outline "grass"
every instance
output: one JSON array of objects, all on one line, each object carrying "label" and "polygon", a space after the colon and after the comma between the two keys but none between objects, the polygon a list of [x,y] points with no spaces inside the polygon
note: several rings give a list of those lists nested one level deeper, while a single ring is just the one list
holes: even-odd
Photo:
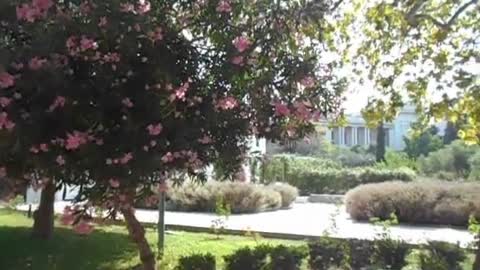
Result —
[{"label": "grass", "polygon": [[[8,210],[0,209],[0,270],[116,270],[131,269],[139,263],[136,247],[132,244],[124,227],[112,225],[106,226],[98,226],[92,234],[86,237],[75,235],[71,229],[57,225],[53,239],[46,241],[37,240],[30,237],[30,232],[33,221],[21,213]],[[166,235],[166,247],[165,254],[161,269],[169,270],[174,268],[179,257],[199,253],[210,252],[216,256],[218,262],[222,265],[222,257],[232,253],[237,249],[246,246],[252,246],[258,244],[291,244],[296,245],[305,244],[301,241],[294,241],[263,239],[256,241],[253,237],[237,236],[222,236],[219,240],[215,235],[204,233],[192,233],[176,231]],[[156,231],[152,229],[147,229],[147,238],[153,249],[156,245]]]},{"label": "grass", "polygon": [[[136,248],[130,240],[124,227],[115,225],[103,226],[98,226],[92,234],[86,237],[74,234],[71,229],[57,224],[53,239],[46,241],[37,240],[30,237],[30,232],[33,221],[21,213],[0,208],[0,270],[125,270],[134,268],[139,262]],[[180,257],[193,254],[209,252],[216,256],[221,270],[223,262],[222,257],[229,254],[242,247],[260,244],[272,244],[301,245],[306,243],[302,241],[295,241],[264,239],[254,239],[254,237],[238,236],[222,236],[219,240],[214,234],[200,233],[193,233],[174,231],[166,235],[166,248],[164,258],[159,269],[166,270],[173,270]],[[156,248],[156,231],[150,227],[147,231],[147,238],[152,247]],[[411,255],[409,259],[410,264],[403,270],[419,270],[415,257]],[[473,255],[465,261],[463,270],[472,270]],[[307,269],[306,263],[302,269]]]}]

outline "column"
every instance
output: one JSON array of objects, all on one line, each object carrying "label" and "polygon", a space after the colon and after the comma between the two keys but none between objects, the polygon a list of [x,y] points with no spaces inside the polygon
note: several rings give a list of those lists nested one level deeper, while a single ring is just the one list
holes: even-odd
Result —
[{"label": "column", "polygon": [[339,127],[339,136],[340,134],[339,141],[339,145],[344,145],[345,143],[345,132],[344,127]]},{"label": "column", "polygon": [[352,127],[352,137],[353,135],[352,141],[352,145],[356,145],[358,144],[357,135],[357,128],[359,127]]},{"label": "column", "polygon": [[367,126],[365,129],[366,135],[366,145],[369,146],[370,144],[370,130]]}]

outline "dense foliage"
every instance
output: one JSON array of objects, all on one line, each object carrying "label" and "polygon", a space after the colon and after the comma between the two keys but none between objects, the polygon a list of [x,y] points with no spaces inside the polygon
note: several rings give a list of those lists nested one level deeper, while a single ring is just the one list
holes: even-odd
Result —
[{"label": "dense foliage", "polygon": [[436,181],[408,182],[393,182],[363,185],[356,188],[347,193],[345,201],[347,211],[353,219],[358,220],[368,221],[372,218],[389,219],[392,213],[395,214],[400,222],[416,224],[430,224],[453,225],[467,226],[471,215],[476,217],[480,217],[480,184],[476,183],[456,183]]},{"label": "dense foliage", "polygon": [[443,141],[441,137],[437,135],[438,131],[437,127],[432,127],[420,134],[415,134],[412,136],[408,136],[404,138],[405,146],[404,150],[408,155],[411,158],[415,159],[421,156],[426,156],[430,153],[439,150],[443,145]]},{"label": "dense foliage", "polygon": [[199,255],[201,254],[195,254],[197,255],[193,255],[180,258],[179,262],[178,263],[177,270],[215,270],[216,268],[216,262],[215,257],[211,254]]},{"label": "dense foliage", "polygon": [[274,163],[272,169],[267,166],[268,178],[265,176],[265,182],[272,181],[284,182],[297,187],[302,195],[327,193],[332,194],[342,194],[355,187],[362,184],[383,182],[396,180],[407,181],[413,181],[416,175],[415,172],[408,168],[388,169],[378,169],[371,167],[353,169],[349,168],[337,169],[329,167],[321,167],[322,164],[331,164],[321,160],[316,163],[320,166],[309,166],[304,163],[304,165],[296,167],[297,161],[294,161],[292,165],[288,162],[284,163],[282,168],[282,162]]}]

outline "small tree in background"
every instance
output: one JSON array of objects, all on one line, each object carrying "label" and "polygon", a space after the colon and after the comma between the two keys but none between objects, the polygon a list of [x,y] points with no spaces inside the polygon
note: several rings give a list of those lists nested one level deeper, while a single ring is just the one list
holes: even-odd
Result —
[{"label": "small tree in background", "polygon": [[421,156],[428,156],[429,153],[434,152],[442,148],[443,146],[442,138],[438,136],[438,130],[435,126],[431,126],[431,127],[424,131],[419,134],[412,136],[408,137],[404,137],[405,147],[404,151],[408,154],[409,157],[415,159]]},{"label": "small tree in background", "polygon": [[41,203],[35,218],[37,235],[47,238],[51,235],[54,191],[59,186],[68,184],[82,187],[77,201],[88,201],[84,206],[66,210],[62,220],[65,224],[72,224],[78,233],[86,234],[92,230],[87,211],[90,206],[102,207],[112,213],[121,212],[125,219],[129,233],[139,250],[143,269],[155,269],[155,258],[145,238],[143,228],[134,215],[133,205],[139,200],[154,200],[152,189],[158,186],[161,190],[170,172],[184,173],[201,180],[205,178],[203,168],[210,163],[221,164],[225,173],[237,171],[247,149],[247,138],[253,135],[273,140],[300,138],[314,129],[310,121],[328,113],[335,114],[341,99],[329,65],[318,65],[321,35],[318,31],[323,13],[328,10],[328,6],[318,1],[308,1],[303,6],[293,1],[261,0],[251,4],[226,0],[217,1],[143,0],[81,1],[24,0],[0,2],[0,137],[0,173],[2,184],[12,187],[11,195],[18,186],[30,185],[43,189]]}]

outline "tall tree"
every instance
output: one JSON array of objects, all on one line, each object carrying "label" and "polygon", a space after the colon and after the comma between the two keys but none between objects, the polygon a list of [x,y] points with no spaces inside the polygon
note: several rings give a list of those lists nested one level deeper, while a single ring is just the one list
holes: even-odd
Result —
[{"label": "tall tree", "polygon": [[[145,231],[134,215],[133,205],[140,199],[155,203],[154,188],[163,189],[165,180],[171,172],[187,174],[199,180],[205,180],[204,166],[213,163],[220,164],[226,173],[237,171],[247,149],[247,138],[253,135],[273,140],[296,139],[313,130],[312,120],[328,115],[335,116],[341,101],[341,88],[331,73],[332,65],[319,62],[322,52],[322,15],[331,8],[322,1],[304,1],[262,0],[251,2],[223,0],[201,1],[166,0],[59,1],[47,0],[0,1],[0,106],[0,174],[49,191],[56,186],[68,184],[82,187],[78,200],[89,202],[65,211],[63,223],[73,225],[77,233],[89,233],[92,229],[88,208],[92,206],[106,208],[111,216],[118,211],[123,214],[130,236],[137,245],[144,270],[155,270],[155,258],[144,236]],[[35,221],[43,237],[51,236],[51,218],[44,222],[39,222],[43,212],[51,214],[51,198],[46,195]],[[14,186],[12,181],[1,184]]]},{"label": "tall tree", "polygon": [[379,162],[384,162],[385,160],[386,146],[386,135],[384,125],[382,121],[378,126],[377,128],[376,155],[376,161]]}]

